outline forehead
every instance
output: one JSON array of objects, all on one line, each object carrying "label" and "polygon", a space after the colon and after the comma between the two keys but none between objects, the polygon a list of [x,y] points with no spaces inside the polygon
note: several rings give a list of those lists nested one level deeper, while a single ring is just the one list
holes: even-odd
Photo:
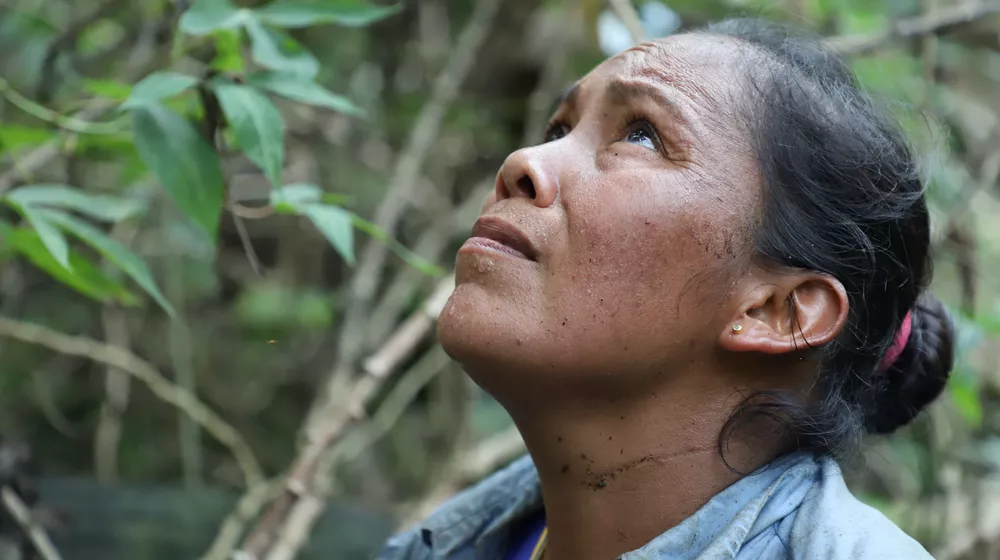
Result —
[{"label": "forehead", "polygon": [[567,92],[565,101],[574,101],[585,93],[592,98],[610,82],[642,83],[662,88],[666,94],[696,109],[714,112],[731,108],[743,85],[739,79],[740,62],[746,59],[746,50],[735,39],[707,34],[683,34],[647,42],[629,49],[604,61]]}]

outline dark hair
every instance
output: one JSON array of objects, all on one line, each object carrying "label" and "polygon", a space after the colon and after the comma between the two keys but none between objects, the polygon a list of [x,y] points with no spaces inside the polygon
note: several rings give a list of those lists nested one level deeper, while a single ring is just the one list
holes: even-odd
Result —
[{"label": "dark hair", "polygon": [[[795,448],[828,452],[842,451],[856,443],[864,432],[887,434],[908,423],[943,390],[953,363],[953,328],[945,306],[924,291],[931,277],[929,217],[916,158],[893,117],[877,109],[842,59],[823,43],[774,23],[738,18],[710,26],[699,33],[731,37],[747,45],[748,105],[741,108],[765,184],[764,209],[754,242],[764,261],[826,273],[841,281],[849,297],[848,323],[835,340],[821,348],[821,367],[814,397],[808,403],[774,390],[750,396],[730,420],[720,437],[720,448],[737,420],[762,415],[778,421],[794,438]],[[912,313],[912,330],[904,351],[887,371],[878,371],[879,362],[893,342],[907,313]]]}]

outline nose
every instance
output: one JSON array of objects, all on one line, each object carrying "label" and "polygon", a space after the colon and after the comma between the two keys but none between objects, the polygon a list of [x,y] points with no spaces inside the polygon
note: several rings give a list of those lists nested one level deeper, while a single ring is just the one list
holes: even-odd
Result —
[{"label": "nose", "polygon": [[514,152],[507,157],[498,174],[496,182],[495,197],[497,201],[512,198],[521,197],[531,199],[536,206],[543,208],[550,206],[555,202],[559,192],[558,179],[551,167],[545,166],[536,147],[520,149]]}]

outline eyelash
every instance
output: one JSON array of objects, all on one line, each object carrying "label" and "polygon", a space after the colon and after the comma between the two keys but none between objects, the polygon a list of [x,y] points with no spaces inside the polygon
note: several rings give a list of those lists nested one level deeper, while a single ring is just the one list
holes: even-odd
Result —
[{"label": "eyelash", "polygon": [[[560,139],[569,133],[569,126],[557,121],[555,122],[550,122],[546,128],[543,137],[543,141],[546,143]],[[552,135],[558,133],[561,135],[553,139]]]},{"label": "eyelash", "polygon": [[644,117],[634,114],[625,119],[627,123],[622,132],[619,136],[626,140],[632,133],[640,131],[644,132],[649,138],[652,143],[654,151],[665,153],[663,149],[663,145],[658,134],[655,126]]},{"label": "eyelash", "polygon": [[[644,132],[649,138],[653,145],[653,149],[658,152],[664,153],[663,146],[655,127],[644,117],[637,115],[630,115],[626,120],[626,125],[618,136],[620,141],[624,141],[631,134],[638,131]],[[543,139],[545,143],[560,139],[569,133],[570,127],[560,121],[555,121],[548,124]]]}]

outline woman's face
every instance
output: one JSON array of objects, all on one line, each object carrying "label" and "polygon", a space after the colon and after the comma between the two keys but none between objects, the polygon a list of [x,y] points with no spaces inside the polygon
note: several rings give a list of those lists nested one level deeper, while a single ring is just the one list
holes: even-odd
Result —
[{"label": "woman's face", "polygon": [[720,334],[730,326],[732,287],[750,260],[749,236],[760,204],[760,181],[736,111],[741,95],[741,50],[733,40],[700,35],[682,35],[636,47],[603,63],[571,88],[553,115],[544,143],[511,153],[498,174],[495,193],[489,198],[468,242],[459,250],[456,268],[457,287],[441,317],[438,334],[445,349],[486,389],[495,394],[531,386],[618,392],[641,390],[715,358]]}]

